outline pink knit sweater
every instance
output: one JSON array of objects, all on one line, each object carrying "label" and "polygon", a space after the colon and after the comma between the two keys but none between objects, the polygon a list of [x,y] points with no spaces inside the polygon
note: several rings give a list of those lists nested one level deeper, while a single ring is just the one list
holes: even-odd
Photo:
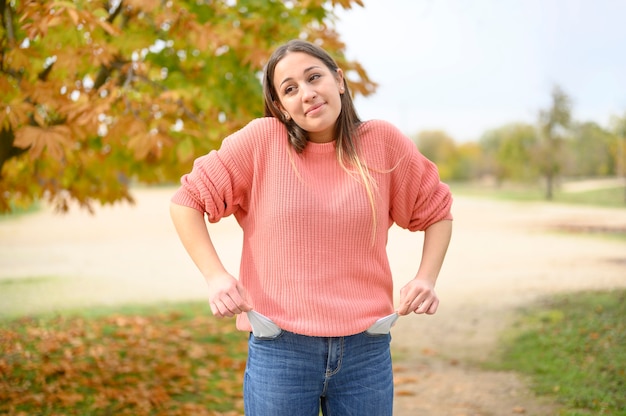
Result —
[{"label": "pink knit sweater", "polygon": [[[390,124],[380,121],[365,121],[358,130],[362,156],[376,182],[376,228],[374,241],[372,209],[360,177],[346,173],[338,163],[333,142],[321,144],[309,142],[301,155],[291,150],[286,129],[276,118],[260,118],[224,140],[220,149],[197,159],[191,172],[181,178],[182,185],[172,199],[174,203],[191,207],[206,213],[211,223],[233,213],[243,230],[243,247],[239,278],[251,296],[255,310],[271,319],[284,330],[311,336],[346,336],[364,331],[378,319],[394,312],[392,278],[386,250],[388,228],[394,223],[413,231],[423,230],[438,221],[451,218],[450,208],[452,201],[448,186],[441,183],[435,165],[420,154],[414,144]],[[246,331],[252,330],[245,313],[237,317],[237,328]]]}]

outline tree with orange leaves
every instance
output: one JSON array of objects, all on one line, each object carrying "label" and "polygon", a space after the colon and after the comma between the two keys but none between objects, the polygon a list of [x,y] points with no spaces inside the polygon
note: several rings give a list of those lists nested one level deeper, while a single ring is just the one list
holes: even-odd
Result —
[{"label": "tree with orange leaves", "polygon": [[332,52],[346,73],[355,93],[365,95],[373,93],[375,86],[359,63],[347,60],[343,53],[345,47],[333,27],[336,7],[347,9],[363,3],[359,0],[256,1],[252,0],[136,0],[12,1],[0,0],[0,192],[0,212],[9,212],[13,206],[27,205],[37,200],[45,200],[61,211],[67,211],[72,200],[91,211],[95,203],[132,202],[130,183],[159,183],[175,181],[188,170],[194,158],[219,146],[223,137],[263,113],[260,77],[265,61],[275,46],[291,38],[304,38],[319,43]]}]

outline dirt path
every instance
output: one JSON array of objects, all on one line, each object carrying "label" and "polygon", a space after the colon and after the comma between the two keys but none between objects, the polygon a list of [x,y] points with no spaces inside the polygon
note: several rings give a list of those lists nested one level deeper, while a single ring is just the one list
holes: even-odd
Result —
[{"label": "dirt path", "polygon": [[[582,227],[626,227],[626,209],[614,210],[539,204],[520,204],[457,197],[454,206],[454,237],[437,287],[442,302],[439,312],[432,317],[413,316],[401,318],[393,331],[397,382],[396,412],[397,416],[422,415],[448,416],[555,415],[555,405],[532,396],[523,380],[514,374],[479,370],[478,365],[495,352],[498,336],[510,323],[514,310],[546,294],[594,288],[626,287],[626,246],[623,242],[549,231],[555,226]],[[188,299],[205,299],[206,293],[204,283],[179,243],[169,219],[167,201],[172,189],[141,189],[136,192],[138,203],[135,207],[118,206],[99,209],[96,217],[77,211],[69,216],[59,216],[46,211],[12,220],[0,220],[0,314],[23,314],[97,305],[166,302]],[[398,290],[415,273],[420,251],[421,235],[391,228],[389,252]],[[237,270],[241,236],[232,219],[212,226],[226,267],[233,271]]]}]

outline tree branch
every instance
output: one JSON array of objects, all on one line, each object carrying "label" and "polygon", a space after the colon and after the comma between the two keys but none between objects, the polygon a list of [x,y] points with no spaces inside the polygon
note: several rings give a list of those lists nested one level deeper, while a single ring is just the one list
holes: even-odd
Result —
[{"label": "tree branch", "polygon": [[20,148],[13,146],[14,140],[14,134],[12,130],[3,127],[0,131],[0,179],[2,179],[2,168],[5,162],[28,151],[28,148]]},{"label": "tree branch", "polygon": [[[107,19],[107,23],[112,24],[115,19],[121,12],[123,8],[123,1],[119,1],[117,8],[111,13],[109,15]],[[107,10],[110,10],[110,2],[107,2],[108,5]]]},{"label": "tree branch", "polygon": [[10,44],[15,43],[15,32],[13,24],[13,11],[10,5],[4,0],[0,0],[0,13],[2,17],[2,23],[6,33]]}]

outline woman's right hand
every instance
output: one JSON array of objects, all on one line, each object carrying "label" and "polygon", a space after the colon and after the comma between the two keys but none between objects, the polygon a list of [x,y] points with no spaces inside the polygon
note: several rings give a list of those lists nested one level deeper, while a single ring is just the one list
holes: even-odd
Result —
[{"label": "woman's right hand", "polygon": [[227,272],[218,256],[208,231],[203,212],[186,206],[171,202],[170,207],[171,216],[177,232],[185,248],[207,282],[209,289],[209,300],[212,313],[217,317],[230,317],[252,309],[247,293],[238,280]]},{"label": "woman's right hand", "polygon": [[213,315],[219,318],[226,317],[232,317],[235,315],[252,310],[252,306],[248,299],[247,291],[236,278],[227,273],[224,273],[213,276],[207,280],[209,288],[209,297],[210,307]]}]

